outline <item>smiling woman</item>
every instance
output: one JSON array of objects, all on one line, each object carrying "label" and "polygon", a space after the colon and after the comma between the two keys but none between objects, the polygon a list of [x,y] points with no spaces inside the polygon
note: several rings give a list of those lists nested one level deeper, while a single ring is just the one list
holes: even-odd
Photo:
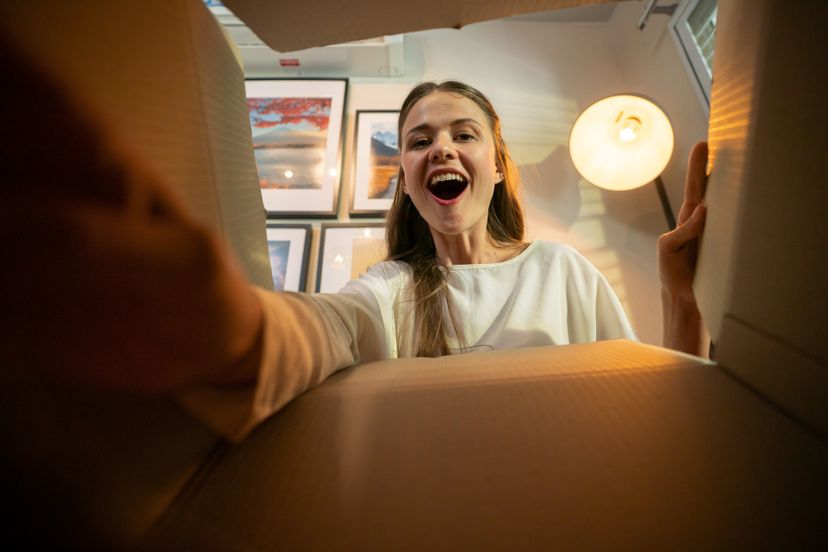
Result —
[{"label": "smiling woman", "polygon": [[[444,325],[449,322],[455,335],[461,336],[452,302],[447,293],[446,271],[439,268],[455,265],[490,263],[509,259],[524,249],[524,217],[517,195],[517,172],[502,138],[499,118],[488,99],[473,87],[454,81],[439,83],[424,83],[414,88],[403,103],[398,130],[401,137],[401,165],[398,180],[400,184],[389,215],[388,232],[389,258],[407,263],[412,269],[415,292],[415,316],[419,339],[417,355],[449,354]],[[445,320],[443,304],[450,320]]]}]

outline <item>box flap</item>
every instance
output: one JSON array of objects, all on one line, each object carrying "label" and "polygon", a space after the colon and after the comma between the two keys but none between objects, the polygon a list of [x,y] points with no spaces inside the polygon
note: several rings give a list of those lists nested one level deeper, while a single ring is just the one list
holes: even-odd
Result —
[{"label": "box flap", "polygon": [[289,52],[313,47],[337,44],[387,35],[439,28],[456,28],[473,23],[510,16],[601,3],[610,0],[423,0],[416,2],[390,2],[386,0],[354,0],[347,2],[332,2],[324,0],[310,0],[288,3],[263,0],[224,0],[224,4],[272,49],[278,52]]}]

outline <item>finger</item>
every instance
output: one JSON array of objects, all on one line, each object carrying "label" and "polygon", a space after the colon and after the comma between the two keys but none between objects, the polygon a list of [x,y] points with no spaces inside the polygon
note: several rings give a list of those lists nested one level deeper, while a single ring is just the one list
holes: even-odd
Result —
[{"label": "finger", "polygon": [[35,199],[40,201],[87,200],[105,203],[117,209],[138,210],[165,217],[183,217],[185,212],[180,203],[167,189],[166,183],[149,169],[148,165],[117,140],[116,134],[105,127],[92,108],[87,106],[6,38],[0,35],[0,46],[6,55],[0,57],[0,72],[8,77],[6,86],[0,87],[0,118],[4,123],[4,131],[0,137],[0,151],[4,159],[3,193],[7,202],[14,203]]},{"label": "finger", "polygon": [[678,220],[679,225],[683,224],[692,214],[697,206],[703,201],[707,179],[706,166],[707,168],[708,147],[706,142],[699,142],[694,147],[689,157],[687,175],[685,183],[684,197]]},{"label": "finger", "polygon": [[62,281],[69,277],[75,280],[92,279],[100,275],[123,271],[121,278],[139,277],[144,267],[160,274],[180,266],[194,266],[194,272],[210,270],[212,256],[221,255],[218,239],[209,231],[197,225],[156,219],[144,216],[130,216],[96,202],[69,200],[59,201],[47,201],[36,204],[32,202],[0,207],[0,243],[5,254],[11,253],[15,261],[15,270],[0,273],[0,278],[19,278],[18,285],[29,286],[32,278],[43,276],[47,279],[55,276],[46,267],[53,267],[58,270]]},{"label": "finger", "polygon": [[76,197],[87,196],[117,202],[123,197],[110,182],[100,187],[101,179],[94,174],[106,169],[107,164],[101,156],[101,138],[97,129],[90,123],[90,119],[70,97],[70,93],[27,57],[14,45],[0,38],[0,45],[6,54],[0,58],[0,71],[8,77],[6,85],[0,88],[0,117],[4,122],[4,131],[0,140],[0,146],[4,159],[4,192],[19,195],[50,195],[54,197]]},{"label": "finger", "polygon": [[706,218],[706,205],[699,204],[688,219],[682,224],[675,229],[662,235],[658,241],[659,252],[663,255],[673,253],[679,250],[700,236],[703,231]]},{"label": "finger", "polygon": [[[134,362],[145,358],[175,360],[182,347],[167,347],[165,340],[174,339],[178,328],[199,327],[181,320],[188,315],[200,319],[210,301],[217,273],[224,274],[220,249],[210,234],[191,228],[126,217],[101,204],[82,202],[72,205],[62,201],[16,213],[0,208],[0,244],[15,259],[14,270],[0,271],[0,282],[6,293],[0,294],[0,351],[5,359],[16,359],[34,368],[63,371],[74,379],[112,384],[122,381],[134,381],[142,372],[131,371],[129,376],[112,368],[151,366],[154,362]],[[118,360],[118,353],[127,355],[131,361]],[[203,348],[208,359],[210,351],[207,343]]]},{"label": "finger", "polygon": [[119,145],[115,154],[124,170],[122,185],[127,192],[127,209],[132,214],[161,220],[189,223],[195,220],[186,209],[182,201],[170,188],[169,183],[159,176],[157,172],[138,156],[133,153],[125,146]]}]

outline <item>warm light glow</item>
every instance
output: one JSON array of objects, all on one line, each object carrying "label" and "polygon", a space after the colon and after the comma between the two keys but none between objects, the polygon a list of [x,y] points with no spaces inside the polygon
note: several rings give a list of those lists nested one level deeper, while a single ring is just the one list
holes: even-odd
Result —
[{"label": "warm light glow", "polygon": [[367,228],[363,230],[363,236],[366,238],[370,238],[372,234],[372,232],[370,228]]},{"label": "warm light glow", "polygon": [[334,257],[333,262],[334,260],[334,265],[339,266],[343,264],[345,259],[344,258],[341,254],[338,254]]},{"label": "warm light glow", "polygon": [[284,172],[284,176],[287,178],[292,178],[294,175],[293,171],[289,170],[287,170]]},{"label": "warm light glow", "polygon": [[619,130],[619,138],[621,142],[630,142],[634,140],[638,137],[638,133],[641,127],[641,121],[636,117],[627,117]]},{"label": "warm light glow", "polygon": [[335,177],[337,174],[337,170],[334,168],[333,168],[329,170],[329,175],[333,177]]},{"label": "warm light glow", "polygon": [[642,186],[652,181],[663,171],[671,157],[674,145],[673,131],[666,114],[652,102],[642,97],[630,95],[618,95],[605,98],[589,106],[576,120],[571,132],[569,143],[570,154],[576,168],[584,179],[595,185],[608,190],[627,190]]}]

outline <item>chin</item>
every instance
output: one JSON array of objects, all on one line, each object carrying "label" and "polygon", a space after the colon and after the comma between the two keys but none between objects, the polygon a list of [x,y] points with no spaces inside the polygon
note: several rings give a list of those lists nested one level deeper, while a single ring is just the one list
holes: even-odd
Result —
[{"label": "chin", "polygon": [[445,236],[451,236],[460,235],[473,229],[469,228],[460,224],[454,225],[446,225],[445,224],[438,226],[431,226],[432,230],[437,232]]}]

